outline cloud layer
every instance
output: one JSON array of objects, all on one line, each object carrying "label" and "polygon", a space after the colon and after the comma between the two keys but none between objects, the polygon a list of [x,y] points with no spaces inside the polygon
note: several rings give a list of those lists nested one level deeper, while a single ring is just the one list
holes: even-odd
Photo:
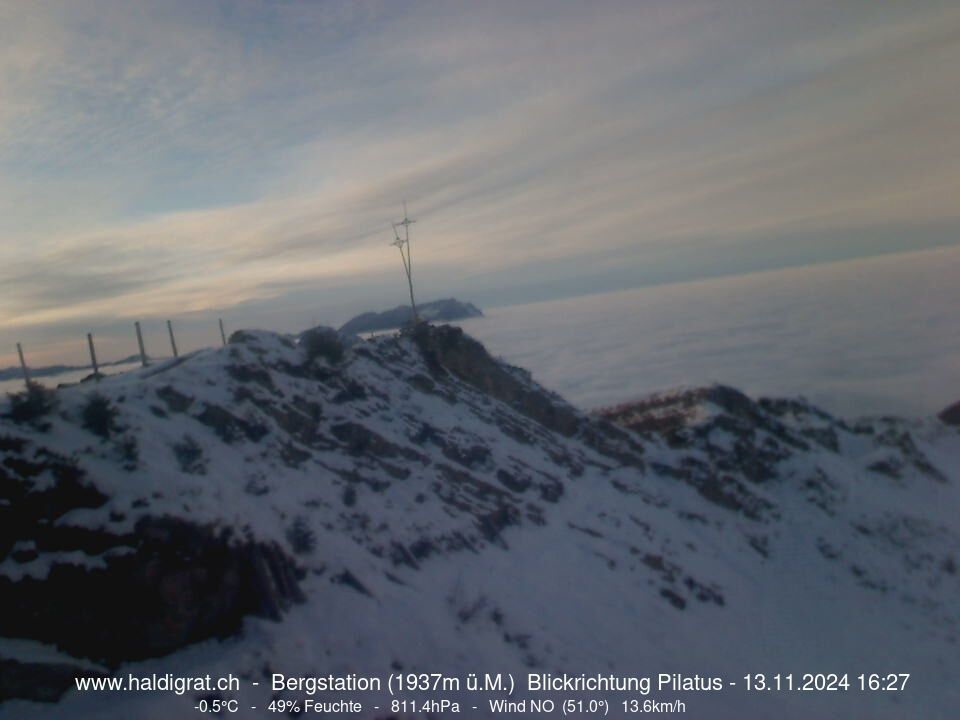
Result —
[{"label": "cloud layer", "polygon": [[869,414],[931,416],[960,399],[960,319],[954,309],[960,302],[960,248],[952,247],[683,283],[495,309],[485,317],[462,322],[463,328],[510,361],[533,371],[535,378],[586,409],[615,404],[677,386],[698,386],[721,382],[759,396],[788,397],[804,395],[826,410],[851,418]]}]

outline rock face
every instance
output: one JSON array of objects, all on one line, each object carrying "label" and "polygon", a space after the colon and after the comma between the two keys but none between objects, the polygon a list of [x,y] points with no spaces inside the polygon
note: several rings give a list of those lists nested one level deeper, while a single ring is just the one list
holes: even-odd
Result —
[{"label": "rock face", "polygon": [[656,394],[636,401],[596,411],[595,415],[620,425],[649,438],[661,438],[670,447],[689,454],[679,470],[666,470],[694,486],[705,497],[755,519],[776,511],[760,488],[793,472],[798,460],[808,459],[810,467],[803,469],[811,475],[802,482],[810,500],[827,511],[832,487],[838,487],[818,462],[820,455],[841,457],[851,445],[859,446],[864,459],[848,471],[884,475],[899,481],[915,475],[940,483],[948,482],[945,472],[920,448],[913,433],[922,428],[912,428],[910,423],[892,418],[863,419],[852,423],[833,417],[803,400],[761,398],[755,401],[733,388],[717,385]]},{"label": "rock face", "polygon": [[51,561],[47,577],[0,578],[5,613],[0,618],[0,636],[28,639],[54,644],[69,654],[112,667],[124,661],[160,656],[203,639],[228,636],[238,631],[245,615],[256,615],[277,619],[289,602],[302,598],[298,589],[298,572],[289,558],[280,547],[248,542],[231,543],[229,534],[219,535],[209,528],[170,518],[142,518],[131,533],[116,535],[67,526],[58,527],[59,533],[36,533],[31,541],[18,540],[21,547],[31,544],[35,550],[21,551],[20,557],[45,553],[81,553],[101,560],[96,566],[81,567],[70,562]]},{"label": "rock face", "polygon": [[[36,438],[0,434],[0,637],[32,640],[55,646],[69,655],[113,669],[123,662],[161,656],[207,638],[229,636],[239,631],[245,615],[279,619],[282,611],[303,598],[298,586],[302,573],[280,545],[234,536],[234,529],[147,511],[131,525],[121,511],[110,510],[105,524],[82,522],[83,513],[111,508],[111,499],[81,461],[57,453],[42,442],[50,426]],[[77,668],[68,664],[23,662],[1,659],[0,700],[21,697],[51,702],[71,686]],[[130,473],[130,436],[115,443],[120,472]],[[129,473],[128,482],[136,483],[136,475]]]},{"label": "rock face", "polygon": [[[801,400],[755,399],[723,386],[666,393],[588,415],[534,382],[529,373],[498,360],[458,328],[423,324],[397,335],[361,341],[321,327],[293,337],[263,332],[236,332],[227,346],[58,392],[54,399],[0,423],[0,699],[61,700],[49,708],[17,701],[0,705],[0,717],[139,717],[145,711],[130,694],[105,697],[102,705],[69,690],[74,674],[121,674],[135,661],[138,673],[183,673],[183,666],[260,680],[279,667],[308,677],[346,670],[382,676],[400,669],[465,675],[481,666],[514,673],[647,667],[743,674],[762,667],[821,668],[828,664],[858,674],[867,656],[894,659],[916,672],[917,706],[925,717],[944,717],[940,691],[949,683],[960,626],[956,508],[960,437],[937,420],[838,419]],[[770,699],[769,715],[897,717],[903,706],[878,693],[832,699],[819,713],[790,693]],[[156,698],[152,716],[175,717],[192,712],[196,696]],[[755,717],[756,708],[732,693],[709,707],[720,717]],[[268,682],[244,686],[242,702],[266,706]],[[90,424],[91,406],[106,421]]]},{"label": "rock face", "polygon": [[[282,547],[246,540],[232,541],[230,532],[174,518],[143,516],[130,531],[87,527],[64,520],[71,512],[104,507],[109,499],[86,481],[82,469],[31,445],[6,439],[4,460],[0,475],[3,522],[0,526],[0,558],[6,559],[7,575],[0,574],[0,637],[29,639],[54,645],[74,657],[88,659],[111,669],[123,662],[164,655],[197,641],[236,634],[247,614],[278,619],[283,609],[303,598],[298,587],[300,573]],[[72,685],[77,668],[68,664],[7,661],[0,661],[0,700],[20,697],[53,702]],[[54,480],[41,490],[29,480],[46,474]]]},{"label": "rock face", "polygon": [[938,416],[941,421],[949,425],[960,426],[960,402],[957,402],[942,411]]},{"label": "rock face", "polygon": [[[402,305],[386,311],[364,313],[353,318],[340,328],[341,333],[356,334],[373,332],[403,327],[412,321],[412,312],[410,306]],[[417,305],[418,314],[421,320],[432,322],[444,322],[482,316],[481,310],[471,303],[448,298]]]}]

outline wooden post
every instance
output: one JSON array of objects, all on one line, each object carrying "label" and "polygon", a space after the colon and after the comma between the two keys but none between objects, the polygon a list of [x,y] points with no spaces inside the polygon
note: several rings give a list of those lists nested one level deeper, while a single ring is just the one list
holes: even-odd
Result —
[{"label": "wooden post", "polygon": [[174,358],[178,358],[178,353],[171,321],[168,319],[167,324],[171,345],[172,350]]},{"label": "wooden post", "polygon": [[135,326],[142,367],[147,367],[148,364],[140,323],[139,321],[135,321]]},{"label": "wooden post", "polygon": [[17,343],[16,345],[22,370],[25,383],[28,391],[30,387],[31,380],[28,368],[25,361],[23,352],[21,344]]},{"label": "wooden post", "polygon": [[224,328],[222,317],[219,321],[219,327],[223,346],[227,346],[227,341]]},{"label": "wooden post", "polygon": [[92,334],[88,332],[87,336],[92,366],[95,378],[99,381],[99,372],[93,338]]}]

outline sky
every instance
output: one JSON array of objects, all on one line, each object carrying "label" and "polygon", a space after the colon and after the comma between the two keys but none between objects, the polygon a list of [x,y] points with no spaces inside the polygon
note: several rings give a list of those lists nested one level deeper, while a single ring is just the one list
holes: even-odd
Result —
[{"label": "sky", "polygon": [[406,201],[413,217],[413,269],[420,299],[455,296],[489,307],[951,245],[960,242],[960,82],[960,5],[952,1],[903,3],[736,0],[617,2],[344,2],[163,0],[0,0],[0,366],[15,364],[14,344],[23,341],[32,365],[83,360],[86,332],[93,332],[106,359],[135,352],[134,319],[143,321],[150,349],[162,354],[166,319],[174,319],[182,349],[217,342],[216,324],[294,331],[316,323],[339,324],[357,312],[404,303],[406,287],[390,228]]}]

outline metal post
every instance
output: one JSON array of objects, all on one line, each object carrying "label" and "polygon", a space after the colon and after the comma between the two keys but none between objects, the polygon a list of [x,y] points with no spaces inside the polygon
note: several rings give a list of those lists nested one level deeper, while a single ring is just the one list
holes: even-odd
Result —
[{"label": "metal post", "polygon": [[96,356],[93,338],[92,334],[88,332],[87,336],[92,366],[95,378],[99,380],[99,373],[98,364]]},{"label": "metal post", "polygon": [[139,321],[135,321],[135,326],[141,361],[143,367],[147,367],[148,363],[140,323]]},{"label": "metal post", "polygon": [[[417,325],[419,321],[418,314],[415,302],[412,279],[412,262],[409,233],[409,226],[417,221],[408,218],[406,203],[405,200],[403,204],[404,212],[404,217],[402,221],[393,224],[395,239],[394,245],[399,249],[408,281],[408,285],[411,303],[412,321],[412,325]],[[397,228],[402,225],[405,231],[404,238],[400,238]],[[404,252],[404,246],[406,246],[406,252]]]},{"label": "metal post", "polygon": [[168,319],[167,324],[171,345],[174,358],[178,358],[178,353],[171,321]]},{"label": "metal post", "polygon": [[404,219],[403,224],[405,228],[405,241],[407,254],[406,265],[411,303],[412,315],[414,325],[418,324],[418,315],[414,297],[412,278],[412,263],[409,233],[409,226],[416,221],[408,219],[406,203],[405,200],[403,204],[404,210]]},{"label": "metal post", "polygon": [[224,326],[222,318],[218,320],[219,322],[219,327],[223,346],[227,346],[227,341],[225,333]]},{"label": "metal post", "polygon": [[23,374],[24,380],[28,390],[30,389],[31,380],[28,368],[25,361],[23,352],[21,344],[17,343],[16,345]]}]

